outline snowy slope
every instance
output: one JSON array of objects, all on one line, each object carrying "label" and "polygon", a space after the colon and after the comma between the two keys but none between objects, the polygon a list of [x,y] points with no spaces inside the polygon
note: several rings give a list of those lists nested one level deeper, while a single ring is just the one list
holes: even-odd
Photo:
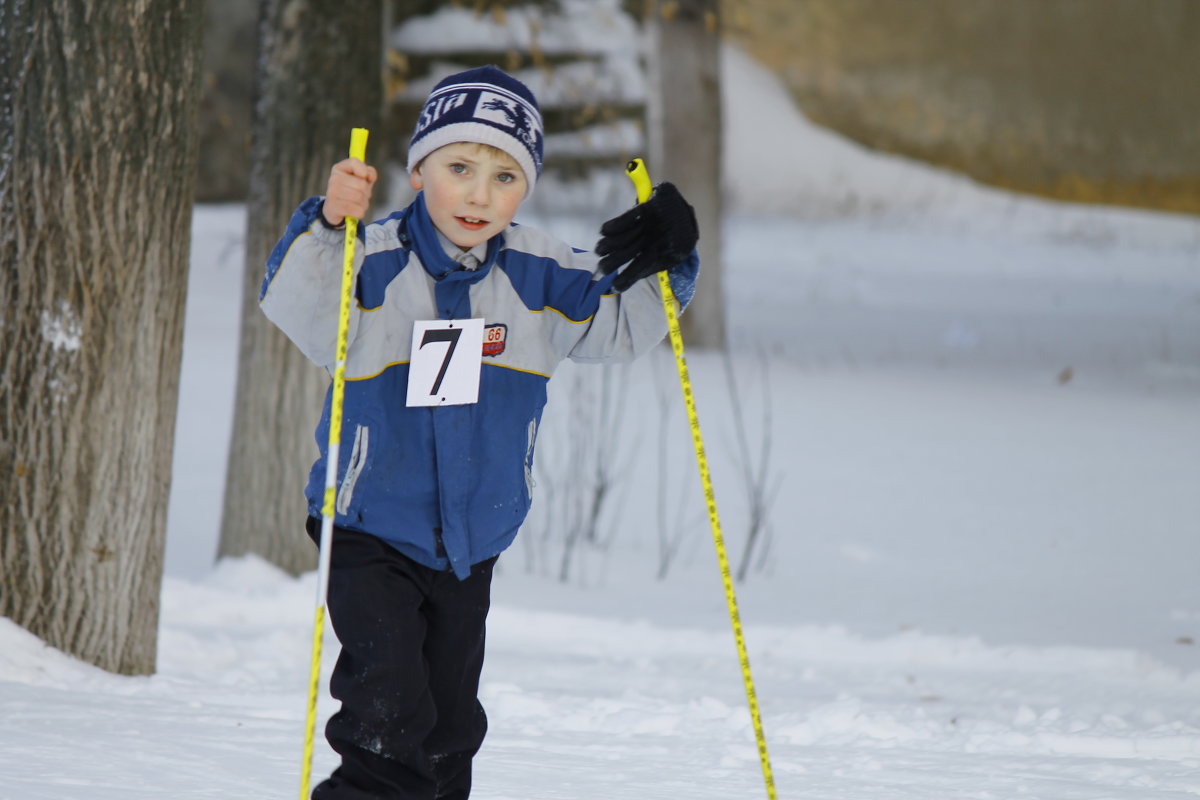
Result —
[{"label": "snowy slope", "polygon": [[[1200,796],[1200,539],[1194,535],[1200,512],[1200,225],[1194,219],[1053,204],[1002,194],[920,166],[871,154],[809,125],[749,60],[733,51],[725,63],[730,119],[728,257],[728,311],[752,442],[766,426],[782,491],[772,508],[768,564],[737,587],[773,764],[781,798],[1043,798],[1047,800],[1161,800]],[[554,538],[547,473],[530,526],[500,564],[482,692],[492,722],[473,795],[483,800],[590,800],[765,797],[719,580],[694,480],[669,354],[660,351],[621,374],[632,399],[610,436],[629,443],[598,545],[578,550],[567,584],[555,579],[562,545]],[[196,215],[161,631],[159,675],[119,678],[77,663],[0,619],[0,800],[295,797],[300,756],[314,576],[292,579],[251,558],[212,566],[220,499],[233,390],[243,214],[237,207],[201,207]],[[736,561],[747,525],[723,363],[715,354],[689,353],[727,536]],[[568,369],[556,379],[538,458],[544,468],[564,461],[562,427],[598,370]],[[666,581],[655,580],[663,494],[685,537]],[[561,219],[543,222],[584,245],[596,221]],[[318,776],[333,766],[323,744],[316,752]],[[667,445],[657,444],[661,409],[666,407]],[[325,675],[336,653],[329,634]]]},{"label": "snowy slope", "polygon": [[[780,797],[863,798],[1025,797],[1076,800],[1189,797],[1200,793],[1200,682],[1131,652],[1061,648],[988,647],[975,639],[906,632],[870,641],[837,627],[751,625],[748,630]],[[8,622],[0,622],[1,797],[19,800],[294,797],[301,740],[308,642],[306,626],[315,578],[290,579],[253,560],[226,563],[201,581],[167,580],[161,671],[152,678],[122,678],[99,672],[52,652]],[[492,800],[615,798],[661,800],[765,796],[729,636],[723,631],[520,609],[502,603],[492,613],[487,671],[482,692],[492,730],[477,765],[477,797]],[[315,768],[320,774],[333,766],[328,750],[318,746]],[[322,698],[322,718],[332,710]]]}]

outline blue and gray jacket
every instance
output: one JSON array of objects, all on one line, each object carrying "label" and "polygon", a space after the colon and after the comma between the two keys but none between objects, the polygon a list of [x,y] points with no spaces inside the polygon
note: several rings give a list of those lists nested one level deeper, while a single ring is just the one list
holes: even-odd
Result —
[{"label": "blue and gray jacket", "polygon": [[[407,208],[361,228],[355,256],[355,298],[351,309],[335,524],[378,536],[418,563],[466,578],[472,565],[498,554],[511,544],[531,504],[533,451],[549,378],[562,359],[598,363],[631,359],[651,349],[667,331],[657,279],[642,280],[620,295],[609,288],[616,274],[600,275],[596,255],[573,249],[538,230],[516,224],[487,243],[486,256],[476,270],[466,270],[444,251],[421,194]],[[269,258],[259,300],[264,313],[314,362],[332,372],[334,368],[344,233],[329,229],[319,220],[323,199],[315,196],[300,206]],[[405,406],[414,321],[483,317],[486,328],[477,404],[444,406]],[[330,405],[329,393],[315,436],[320,450],[306,489],[309,513],[320,517],[324,493]],[[684,305],[692,296],[699,265],[696,253],[669,271],[675,295]]]}]

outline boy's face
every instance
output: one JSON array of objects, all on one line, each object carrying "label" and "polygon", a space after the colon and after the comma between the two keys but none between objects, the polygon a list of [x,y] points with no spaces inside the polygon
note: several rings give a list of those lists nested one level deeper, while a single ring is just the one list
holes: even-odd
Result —
[{"label": "boy's face", "polygon": [[434,151],[409,175],[413,190],[425,192],[425,202],[434,225],[453,243],[464,250],[486,241],[502,231],[510,224],[526,194],[527,185],[524,173],[514,159],[505,153],[471,143],[452,143]]}]

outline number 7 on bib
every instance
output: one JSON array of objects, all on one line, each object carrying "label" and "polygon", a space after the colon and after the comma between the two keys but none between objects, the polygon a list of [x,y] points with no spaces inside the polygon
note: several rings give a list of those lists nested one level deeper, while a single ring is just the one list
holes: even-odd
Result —
[{"label": "number 7 on bib", "polygon": [[477,402],[481,367],[484,319],[414,321],[406,406],[432,406],[472,404]]}]

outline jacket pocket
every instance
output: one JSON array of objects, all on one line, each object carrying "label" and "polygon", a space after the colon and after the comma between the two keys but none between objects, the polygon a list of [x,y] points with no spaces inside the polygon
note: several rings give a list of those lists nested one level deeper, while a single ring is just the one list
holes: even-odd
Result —
[{"label": "jacket pocket", "polygon": [[353,445],[347,467],[338,491],[336,502],[336,512],[345,515],[348,511],[353,495],[356,483],[367,461],[369,448],[369,427],[362,425],[357,425]]}]

